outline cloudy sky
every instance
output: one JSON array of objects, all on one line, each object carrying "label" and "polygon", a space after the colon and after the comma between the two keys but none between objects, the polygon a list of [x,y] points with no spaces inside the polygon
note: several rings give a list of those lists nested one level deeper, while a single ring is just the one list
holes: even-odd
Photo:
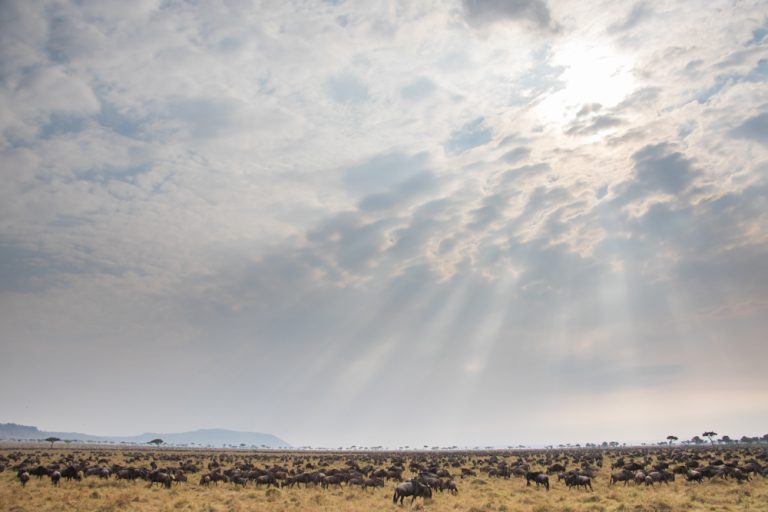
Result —
[{"label": "cloudy sky", "polygon": [[7,1],[0,3],[0,357],[2,420],[102,435],[217,427],[273,433],[295,445],[501,445],[688,437],[710,429],[733,436],[766,434],[768,423],[768,16],[763,1],[478,0],[401,2],[313,1]]}]

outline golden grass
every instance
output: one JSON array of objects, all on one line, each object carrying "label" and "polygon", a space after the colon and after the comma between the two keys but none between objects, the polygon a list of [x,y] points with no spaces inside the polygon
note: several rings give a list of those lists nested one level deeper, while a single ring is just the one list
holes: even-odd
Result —
[{"label": "golden grass", "polygon": [[[594,482],[594,492],[569,490],[553,476],[551,491],[526,486],[524,480],[514,478],[507,480],[481,476],[456,480],[460,490],[457,496],[436,492],[432,500],[417,499],[412,508],[408,497],[403,507],[392,504],[393,483],[389,482],[384,489],[370,490],[343,487],[327,489],[297,487],[284,489],[245,487],[223,484],[206,488],[196,484],[199,476],[191,475],[188,483],[174,486],[169,490],[138,481],[134,483],[112,479],[104,481],[91,477],[80,482],[62,481],[60,488],[54,488],[48,478],[32,478],[24,489],[19,483],[14,472],[9,469],[0,474],[0,510],[9,512],[84,511],[111,512],[127,511],[210,512],[232,512],[345,511],[354,512],[412,510],[486,512],[665,512],[688,511],[768,511],[768,479],[759,476],[746,483],[717,479],[701,484],[689,483],[680,478],[668,486],[607,485],[609,470],[603,469]],[[58,457],[68,450],[38,450],[45,456]],[[110,460],[121,461],[122,455],[118,449]],[[5,455],[13,450],[0,450]],[[79,455],[88,451],[80,448]]]}]

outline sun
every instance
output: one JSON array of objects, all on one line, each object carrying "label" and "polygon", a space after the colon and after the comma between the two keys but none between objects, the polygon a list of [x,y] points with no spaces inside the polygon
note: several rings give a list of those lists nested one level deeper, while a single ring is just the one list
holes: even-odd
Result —
[{"label": "sun", "polygon": [[571,43],[556,50],[552,58],[552,65],[566,68],[560,78],[564,85],[561,89],[551,94],[538,104],[536,111],[542,122],[560,124],[571,121],[584,106],[599,104],[602,109],[613,107],[619,103],[632,92],[635,86],[632,70],[633,62],[627,57],[607,46],[597,44]]}]

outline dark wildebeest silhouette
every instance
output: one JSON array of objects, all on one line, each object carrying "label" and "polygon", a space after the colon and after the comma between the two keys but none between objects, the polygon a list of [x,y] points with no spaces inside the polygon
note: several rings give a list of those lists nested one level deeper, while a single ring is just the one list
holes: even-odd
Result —
[{"label": "dark wildebeest silhouette", "polygon": [[449,480],[445,482],[444,481],[443,488],[449,491],[450,493],[455,495],[458,494],[458,489],[456,484],[454,480]]},{"label": "dark wildebeest silhouette", "polygon": [[527,484],[525,485],[530,486],[531,481],[535,482],[537,486],[543,485],[548,492],[549,488],[549,479],[546,473],[531,471],[527,471],[525,474]]},{"label": "dark wildebeest silhouette", "polygon": [[363,484],[363,488],[366,489],[369,487],[374,487],[372,488],[380,487],[384,487],[385,484],[383,480],[379,478],[373,477],[374,478],[366,479]]},{"label": "dark wildebeest silhouette", "polygon": [[591,491],[593,490],[591,483],[591,478],[587,476],[576,474],[566,474],[565,478],[565,482],[568,488],[577,487],[584,487],[585,490],[588,489]]},{"label": "dark wildebeest silhouette", "polygon": [[630,471],[625,469],[618,471],[614,471],[611,475],[609,483],[611,485],[621,481],[624,482],[625,487],[628,482],[634,478],[634,474]]},{"label": "dark wildebeest silhouette", "polygon": [[81,480],[81,473],[79,469],[71,465],[61,471],[61,476],[69,480],[73,479],[79,481]]},{"label": "dark wildebeest silhouette", "polygon": [[26,471],[20,471],[18,475],[18,477],[23,488],[24,487],[25,487],[27,482],[30,480],[30,474]]},{"label": "dark wildebeest silhouette", "polygon": [[46,467],[42,466],[37,466],[39,467],[33,468],[34,469],[27,471],[29,472],[31,476],[35,476],[39,478],[37,479],[42,479],[43,476],[48,476],[50,472]]},{"label": "dark wildebeest silhouette", "polygon": [[56,471],[51,472],[50,476],[53,486],[59,486],[62,474],[60,472],[56,470]]},{"label": "dark wildebeest silhouette", "polygon": [[154,483],[158,483],[168,489],[170,489],[173,483],[173,479],[170,474],[161,471],[155,470],[150,472],[147,478],[150,483],[150,488]]},{"label": "dark wildebeest silhouette", "polygon": [[411,480],[399,484],[395,489],[393,497],[393,503],[397,503],[398,499],[399,499],[401,506],[405,497],[412,496],[411,504],[415,501],[416,497],[432,498],[432,492],[430,487],[416,480]]}]

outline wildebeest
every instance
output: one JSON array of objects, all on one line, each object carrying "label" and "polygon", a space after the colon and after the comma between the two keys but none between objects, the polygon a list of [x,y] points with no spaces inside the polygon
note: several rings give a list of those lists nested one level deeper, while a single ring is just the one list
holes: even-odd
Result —
[{"label": "wildebeest", "polygon": [[61,471],[61,476],[69,480],[73,479],[79,481],[81,480],[81,474],[80,470],[75,467],[71,465]]},{"label": "wildebeest", "polygon": [[670,481],[674,481],[675,477],[674,473],[664,470],[656,471],[650,472],[647,476],[652,479],[653,483],[660,483],[662,482],[668,485]]},{"label": "wildebeest", "polygon": [[703,477],[704,476],[701,472],[693,470],[689,470],[687,473],[686,477],[687,481],[695,481],[699,483],[702,483]]},{"label": "wildebeest", "polygon": [[267,487],[272,486],[278,487],[278,482],[274,475],[268,473],[268,474],[258,476],[255,481],[257,487],[261,485],[266,485]]},{"label": "wildebeest", "polygon": [[625,469],[621,470],[612,472],[609,483],[611,486],[617,482],[623,481],[625,486],[631,480],[633,479],[634,475],[631,471]]},{"label": "wildebeest", "polygon": [[52,471],[50,475],[51,481],[54,486],[59,486],[62,474],[58,471]]},{"label": "wildebeest", "polygon": [[569,489],[573,487],[583,487],[592,491],[591,478],[587,476],[576,474],[565,474],[565,482]]},{"label": "wildebeest", "polygon": [[37,466],[39,467],[33,468],[34,469],[27,471],[29,472],[31,476],[37,476],[39,480],[40,478],[41,480],[43,476],[48,476],[50,472],[47,467],[41,466]]},{"label": "wildebeest", "polygon": [[417,497],[432,498],[432,492],[430,487],[416,480],[411,480],[399,484],[395,489],[393,497],[393,503],[397,503],[398,499],[399,499],[401,506],[405,497],[412,496],[412,500],[411,503],[413,503]]},{"label": "wildebeest", "polygon": [[374,487],[372,488],[380,487],[384,487],[384,481],[379,478],[373,477],[374,478],[366,479],[363,483],[363,488],[366,489],[369,487]]},{"label": "wildebeest", "polygon": [[26,471],[20,471],[18,475],[18,477],[23,488],[24,487],[25,487],[27,482],[30,480],[30,474]]},{"label": "wildebeest", "polygon": [[549,488],[549,479],[546,473],[537,472],[533,471],[527,471],[525,474],[526,481],[526,485],[529,486],[531,481],[535,482],[537,486],[543,485],[548,492]]},{"label": "wildebeest", "polygon": [[173,482],[173,479],[171,475],[161,471],[155,470],[150,472],[147,478],[149,481],[151,486],[156,483],[160,484],[169,489],[170,489]]}]

